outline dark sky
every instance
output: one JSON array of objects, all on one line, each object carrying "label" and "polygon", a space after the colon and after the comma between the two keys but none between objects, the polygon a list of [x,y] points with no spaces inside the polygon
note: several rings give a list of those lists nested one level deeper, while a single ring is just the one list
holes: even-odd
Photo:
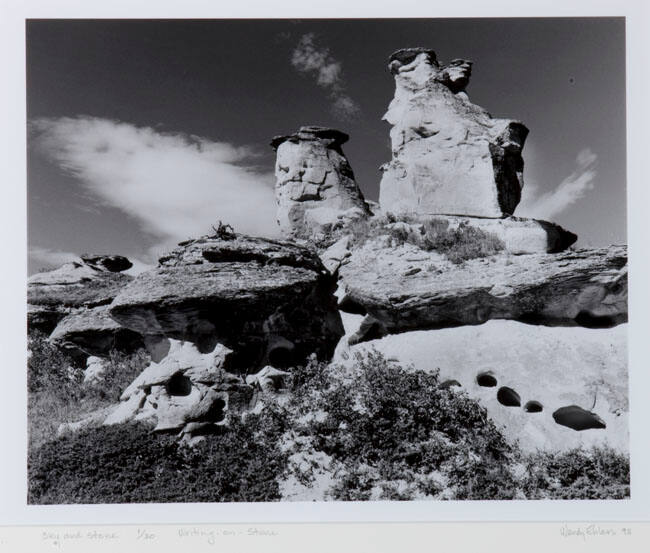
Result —
[{"label": "dark sky", "polygon": [[[434,48],[442,61],[463,57],[475,62],[468,92],[471,101],[486,108],[492,115],[522,120],[531,130],[524,152],[526,185],[538,196],[551,192],[576,170],[576,156],[585,149],[595,156],[595,176],[582,197],[552,218],[579,235],[583,246],[626,242],[625,169],[625,27],[623,18],[537,19],[265,20],[30,20],[27,25],[28,121],[83,116],[119,121],[163,133],[193,134],[215,142],[251,147],[257,154],[253,163],[262,172],[272,171],[275,156],[268,143],[273,135],[292,132],[304,124],[334,126],[352,135],[344,149],[367,198],[378,198],[379,166],[390,159],[388,124],[380,120],[394,92],[394,82],[386,67],[388,54],[407,45]],[[75,176],[33,144],[28,149],[28,219],[30,247],[65,252],[105,251],[141,256],[162,237],[141,221],[138,211],[100,197],[97,187],[82,184],[94,171]],[[292,52],[307,33],[341,66],[340,85],[361,110],[357,117],[340,117],[331,111],[332,98],[310,73],[300,72],[291,64]]]}]

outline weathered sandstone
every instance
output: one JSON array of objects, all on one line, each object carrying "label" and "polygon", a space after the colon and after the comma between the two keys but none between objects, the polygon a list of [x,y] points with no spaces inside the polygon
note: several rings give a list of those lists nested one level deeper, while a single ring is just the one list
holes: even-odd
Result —
[{"label": "weathered sandstone", "polygon": [[[223,422],[228,411],[238,412],[247,408],[253,393],[240,376],[226,372],[232,351],[218,343],[211,352],[201,353],[192,343],[170,340],[168,355],[161,362],[152,362],[123,392],[120,402],[106,418],[103,424],[117,424],[132,420],[153,420],[156,431],[179,431],[190,423],[208,423],[215,432],[214,425]],[[202,426],[204,433],[208,429]]]},{"label": "weathered sandstone", "polygon": [[276,178],[276,198],[278,205],[278,222],[284,235],[293,238],[309,238],[318,233],[326,232],[347,219],[369,215],[369,210],[355,181],[353,172],[340,146],[348,140],[348,134],[332,129],[312,126],[302,127],[296,134],[275,137],[270,144],[277,150],[275,170]]},{"label": "weathered sandstone", "polygon": [[120,256],[82,256],[89,261],[75,261],[67,263],[55,270],[34,274],[28,280],[28,326],[30,330],[39,330],[49,334],[61,319],[77,308],[89,308],[105,305],[111,302],[121,288],[134,277],[119,272],[130,267],[131,263],[127,258]]},{"label": "weathered sandstone", "polygon": [[550,254],[536,254],[517,256],[503,254],[467,261],[459,265],[451,263],[435,252],[427,252],[408,244],[395,248],[374,241],[352,252],[338,270],[344,292],[340,304],[342,309],[367,315],[362,327],[352,340],[361,341],[403,331],[480,324],[492,319],[510,319],[543,325],[577,325],[591,327],[610,326],[627,321],[627,254],[624,246]]},{"label": "weathered sandstone", "polygon": [[206,237],[182,243],[178,248],[160,260],[160,266],[139,275],[121,291],[110,307],[110,315],[121,325],[143,335],[148,345],[162,344],[162,351],[152,354],[159,361],[165,354],[165,343],[168,338],[193,342],[203,352],[210,352],[219,343],[234,351],[234,365],[244,372],[270,364],[277,367],[284,367],[299,363],[314,351],[321,359],[330,356],[343,331],[333,292],[335,283],[314,252],[292,244],[231,234],[223,237]]},{"label": "weathered sandstone", "polygon": [[486,110],[470,102],[465,91],[471,72],[471,61],[455,60],[446,65],[439,63],[433,50],[421,48],[409,48],[395,52],[390,58],[389,68],[396,81],[395,95],[384,117],[391,127],[392,160],[382,167],[383,173],[380,188],[380,203],[383,210],[395,213],[443,214],[497,217],[513,214],[520,200],[523,183],[523,160],[521,154],[528,130],[521,122],[492,118]]},{"label": "weathered sandstone", "polygon": [[[466,393],[486,407],[490,417],[512,442],[516,441],[524,450],[567,451],[577,447],[610,446],[621,452],[629,451],[628,423],[629,419],[627,354],[627,323],[605,329],[534,326],[515,321],[492,320],[483,324],[392,335],[339,350],[335,361],[352,362],[355,352],[372,349],[382,352],[388,358],[399,359],[401,364],[428,371],[439,369],[441,382],[458,382],[457,390]],[[557,412],[582,415],[576,422],[590,422],[586,415],[592,412],[602,423],[580,430],[565,426],[556,420]],[[499,401],[500,389],[511,389],[519,396],[520,405],[507,405]]]}]

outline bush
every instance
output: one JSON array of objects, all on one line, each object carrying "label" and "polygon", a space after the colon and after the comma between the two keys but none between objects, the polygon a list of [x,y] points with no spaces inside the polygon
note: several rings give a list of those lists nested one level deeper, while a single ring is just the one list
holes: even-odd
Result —
[{"label": "bush", "polygon": [[[291,474],[305,487],[315,484],[314,458],[331,460],[326,469],[333,482],[326,496],[337,500],[488,499],[588,499],[629,497],[629,459],[607,448],[556,453],[523,454],[516,445],[510,445],[479,403],[453,388],[441,386],[437,373],[402,368],[375,351],[356,358],[352,367],[329,365],[312,358],[306,365],[294,368],[285,394],[262,394],[263,406],[258,412],[229,418],[229,425],[190,449],[173,436],[153,434],[150,427],[141,423],[91,428],[51,440],[53,432],[29,448],[29,503],[76,503],[234,501],[270,501],[282,499],[280,482]],[[38,388],[32,397],[47,398],[55,407],[63,404]],[[137,366],[137,361],[124,359],[116,366]],[[42,412],[37,420],[46,422],[47,411]],[[50,419],[62,416],[51,408]],[[290,460],[294,454],[308,462]],[[122,387],[115,383],[115,393]]]},{"label": "bush", "polygon": [[596,447],[590,450],[575,449],[569,452],[554,454],[543,452],[527,456],[525,460],[527,476],[523,482],[524,493],[528,498],[535,499],[622,499],[630,496],[629,458],[607,447],[600,448]]},{"label": "bush", "polygon": [[128,354],[112,351],[107,361],[103,379],[95,384],[83,384],[84,370],[76,365],[74,360],[59,349],[51,345],[44,334],[37,332],[30,332],[28,339],[30,354],[27,365],[28,397],[28,426],[29,448],[34,449],[52,438],[61,424],[81,419],[88,413],[116,402],[123,391],[150,361],[149,355],[143,350]]},{"label": "bush", "polygon": [[33,331],[28,334],[28,347],[30,354],[27,363],[27,381],[29,394],[47,390],[51,393],[64,398],[77,396],[79,392],[79,387],[83,379],[83,370],[75,366],[74,360],[49,342],[46,335],[37,331]]},{"label": "bush", "polygon": [[[361,218],[352,221],[343,229],[338,231],[339,235],[348,234],[351,238],[350,244],[352,248],[362,247],[365,243],[381,235],[389,236],[391,245],[396,248],[406,243],[414,245],[426,251],[433,251],[443,254],[451,261],[457,265],[464,261],[493,255],[505,249],[504,243],[494,234],[472,226],[465,222],[461,222],[457,228],[450,229],[448,220],[434,218],[426,220],[420,223],[417,219],[404,215],[400,216],[399,221],[393,215],[389,214],[384,217]],[[392,224],[397,222],[402,222],[408,224],[422,224],[422,233],[415,230],[410,231],[403,226]],[[331,243],[335,241],[335,237],[330,237],[327,242]]]},{"label": "bush", "polygon": [[91,503],[272,501],[280,498],[278,480],[286,466],[286,455],[279,450],[277,443],[278,433],[272,429],[276,423],[263,415],[250,415],[244,423],[234,420],[222,435],[211,436],[194,448],[182,445],[175,437],[153,433],[150,427],[141,423],[98,427],[58,438],[43,445],[29,457],[29,503],[48,504]]},{"label": "bush", "polygon": [[111,403],[119,401],[121,394],[136,377],[148,366],[151,361],[150,355],[143,349],[128,354],[114,350],[109,353],[109,357],[105,361],[105,369],[102,375],[96,381],[82,385],[82,392],[85,398],[95,398],[101,401]]},{"label": "bush", "polygon": [[[464,498],[485,499],[514,494],[515,481],[505,468],[513,456],[510,447],[478,403],[449,388],[441,388],[437,372],[408,371],[387,361],[381,354],[374,352],[357,359],[353,375],[335,374],[340,368],[323,366],[312,381],[301,376],[303,389],[295,397],[300,398],[299,412],[320,411],[324,416],[308,418],[299,431],[310,438],[316,450],[324,452],[345,466],[344,476],[331,491],[335,499],[369,499],[373,487],[383,488],[383,498],[397,497],[408,500],[417,491],[423,494],[440,491],[440,486],[431,479],[431,474],[442,470],[450,479],[447,485],[461,489],[460,493]],[[481,472],[499,474],[501,486],[498,492],[478,486],[472,491],[467,490],[468,482]],[[329,385],[323,387],[324,374]]]},{"label": "bush", "polygon": [[496,235],[471,226],[462,221],[457,228],[450,230],[446,220],[434,219],[424,222],[424,234],[422,242],[423,249],[430,251],[436,251],[445,255],[454,263],[459,264],[466,260],[490,256],[495,254],[505,249],[505,245]]}]

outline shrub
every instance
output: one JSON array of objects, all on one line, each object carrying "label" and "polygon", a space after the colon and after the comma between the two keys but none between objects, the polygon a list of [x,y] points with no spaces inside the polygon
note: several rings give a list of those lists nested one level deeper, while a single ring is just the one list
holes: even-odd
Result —
[{"label": "shrub", "polygon": [[445,255],[454,263],[459,264],[466,260],[490,256],[495,254],[505,249],[505,245],[496,235],[471,226],[462,221],[456,229],[449,229],[447,220],[433,219],[424,222],[424,235],[422,241],[422,248],[428,251],[436,251]]},{"label": "shrub", "polygon": [[237,238],[233,228],[230,224],[225,224],[221,222],[223,221],[218,221],[217,227],[212,226],[213,234],[208,237],[212,238],[216,238],[224,240],[231,240]]},{"label": "shrub", "polygon": [[45,444],[29,456],[29,481],[28,502],[42,504],[97,503],[270,501],[280,499],[278,479],[286,467],[286,455],[281,452],[277,444],[278,433],[273,431],[274,423],[262,415],[250,415],[244,423],[234,420],[224,434],[211,436],[194,448],[183,446],[174,436],[154,434],[150,427],[141,423],[133,423],[89,429],[58,438]]},{"label": "shrub", "polygon": [[83,379],[83,370],[75,366],[74,360],[49,342],[46,335],[37,331],[31,331],[28,335],[28,347],[30,354],[27,363],[27,376],[28,392],[33,393],[45,390],[62,397],[67,398],[78,394],[79,386]]},{"label": "shrub", "polygon": [[145,368],[149,361],[149,356],[143,349],[132,354],[125,354],[115,351],[111,352],[107,361],[104,376],[98,383],[89,385],[83,383],[84,373],[83,369],[75,365],[74,360],[59,349],[51,345],[44,334],[37,332],[29,332],[28,345],[31,353],[27,365],[28,397],[28,432],[30,449],[38,447],[55,436],[58,428],[63,423],[78,420],[88,413],[116,402],[127,385]]},{"label": "shrub", "polygon": [[[467,260],[493,255],[505,249],[504,243],[494,234],[470,225],[466,222],[461,222],[456,228],[450,229],[448,220],[436,218],[429,219],[422,222],[422,232],[410,231],[403,226],[393,225],[393,223],[400,222],[408,224],[419,224],[418,220],[402,214],[398,220],[394,215],[388,214],[384,217],[359,218],[352,221],[343,229],[338,230],[339,235],[348,234],[351,238],[350,247],[357,248],[362,246],[368,241],[381,235],[389,236],[392,247],[398,247],[406,243],[414,245],[426,251],[433,251],[443,254],[454,263],[459,264]],[[327,244],[333,243],[338,236],[328,237]]]},{"label": "shrub", "polygon": [[[304,486],[312,486],[316,478],[310,456],[332,460],[326,469],[335,479],[326,496],[338,500],[449,498],[454,499],[590,499],[629,497],[629,459],[607,447],[558,453],[523,454],[516,445],[510,445],[479,403],[453,388],[441,386],[437,371],[406,370],[374,351],[356,358],[352,367],[333,366],[311,358],[306,365],[293,369],[285,395],[263,394],[263,408],[242,418],[230,416],[228,425],[193,448],[181,444],[175,436],[154,434],[144,423],[92,428],[52,439],[53,431],[29,448],[29,503],[79,503],[225,501],[269,501],[282,499],[279,482],[291,474]],[[63,416],[56,410],[67,404],[79,409],[89,398],[66,404],[39,389],[30,396],[50,400],[50,419]],[[138,361],[114,356],[119,367],[136,366]],[[307,463],[290,461],[294,452]],[[37,420],[46,422],[47,411],[42,412]],[[114,384],[115,394],[122,384]]]},{"label": "shrub", "polygon": [[[345,467],[344,475],[331,491],[335,499],[368,499],[373,487],[379,485],[388,497],[411,498],[416,489],[424,493],[440,489],[428,478],[433,472],[442,471],[451,477],[449,485],[462,488],[461,495],[486,499],[514,492],[514,480],[502,467],[507,465],[512,456],[511,449],[479,404],[464,395],[440,386],[437,372],[408,371],[387,361],[380,353],[372,352],[366,357],[358,357],[352,375],[342,376],[338,368],[326,367],[312,380],[303,380],[302,386],[312,390],[295,395],[303,400],[302,410],[322,411],[325,416],[309,418],[300,431],[310,437],[315,449],[323,452],[337,460]],[[477,467],[490,474],[499,473],[504,492],[478,488],[471,492],[466,490],[469,477],[477,472]],[[328,385],[321,388],[324,374],[328,376]]]},{"label": "shrub", "polygon": [[148,366],[151,361],[150,355],[143,348],[132,353],[125,353],[114,350],[109,353],[109,357],[105,361],[105,369],[102,375],[96,381],[82,386],[82,392],[84,397],[97,399],[104,402],[112,403],[118,401],[122,393],[135,378]]},{"label": "shrub", "polygon": [[525,458],[527,476],[522,483],[526,497],[533,499],[622,499],[630,495],[629,458],[607,447],[597,447],[590,450],[575,449],[564,453],[554,453],[542,452],[530,455]]}]

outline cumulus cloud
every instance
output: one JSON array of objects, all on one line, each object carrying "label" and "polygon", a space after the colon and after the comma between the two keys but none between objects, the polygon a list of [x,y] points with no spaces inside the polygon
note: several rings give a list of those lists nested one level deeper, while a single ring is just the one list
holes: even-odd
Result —
[{"label": "cumulus cloud", "polygon": [[88,191],[103,204],[115,207],[138,220],[144,230],[158,238],[162,244],[171,244],[177,241],[206,233],[216,221],[221,220],[232,225],[236,231],[254,235],[277,236],[272,173],[260,173],[254,166],[254,154],[250,149],[178,133],[161,133],[153,129],[105,119],[87,117],[65,118],[39,119],[30,123],[35,144],[64,170],[77,178]]},{"label": "cumulus cloud", "polygon": [[357,116],[361,110],[358,105],[346,92],[341,63],[333,57],[327,48],[317,45],[315,33],[309,33],[302,36],[292,53],[291,62],[292,66],[300,72],[312,75],[318,85],[328,92],[332,100],[332,110],[335,115],[343,119]]},{"label": "cumulus cloud", "polygon": [[594,179],[596,175],[595,165],[598,157],[590,149],[586,148],[580,151],[576,159],[576,169],[552,191],[545,193],[539,194],[537,187],[526,185],[521,203],[517,211],[517,215],[546,219],[551,219],[568,208],[581,198],[594,187]]}]

